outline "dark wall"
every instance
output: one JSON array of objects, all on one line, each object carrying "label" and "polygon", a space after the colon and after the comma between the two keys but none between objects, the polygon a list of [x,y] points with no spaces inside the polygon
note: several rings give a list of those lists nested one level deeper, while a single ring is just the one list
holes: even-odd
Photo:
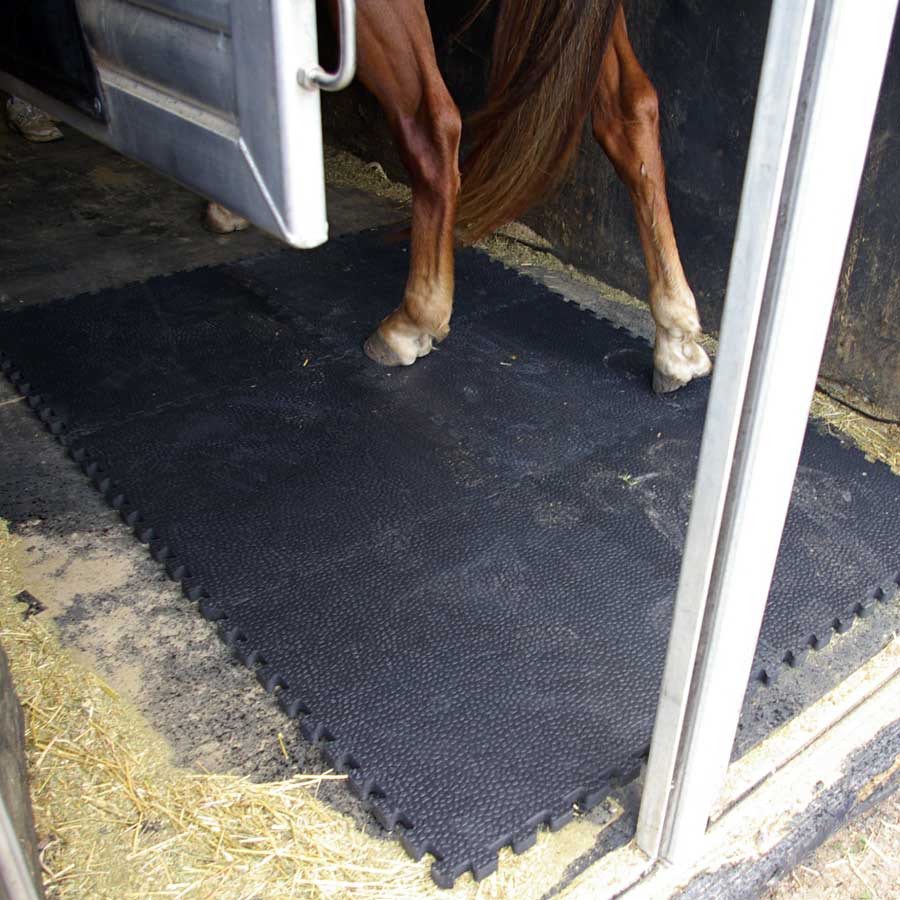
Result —
[{"label": "dark wall", "polygon": [[890,409],[894,415],[900,415],[900,132],[900,23],[894,29],[892,44],[861,187],[832,319],[831,333],[823,363],[823,374],[853,386]]},{"label": "dark wall", "polygon": [[3,14],[3,24],[0,28],[0,68],[90,116],[104,120],[103,104],[95,67],[88,50],[74,0],[5,0],[1,5]]},{"label": "dark wall", "polygon": [[[714,0],[626,0],[632,42],[660,94],[662,141],[667,165],[670,202],[683,260],[707,329],[717,330],[725,288],[768,20],[769,0],[737,5]],[[900,415],[900,245],[897,240],[900,199],[900,45],[896,30],[823,366],[823,375],[850,385]],[[614,285],[643,296],[647,282],[629,198],[602,152],[586,134],[574,174],[555,198],[527,215],[525,220],[554,243],[560,256]],[[359,89],[332,100],[326,111],[326,124],[333,137],[366,157],[382,159],[391,174],[403,174],[376,104]],[[454,16],[436,10],[447,5],[434,3],[434,29],[445,77],[464,110],[477,105],[489,42],[489,22],[464,37],[462,44],[448,42]]]}]

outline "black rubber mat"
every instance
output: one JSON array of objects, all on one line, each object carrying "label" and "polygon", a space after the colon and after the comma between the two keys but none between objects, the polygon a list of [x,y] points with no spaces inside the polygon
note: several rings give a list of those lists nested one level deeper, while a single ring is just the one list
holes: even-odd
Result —
[{"label": "black rubber mat", "polygon": [[[454,333],[445,345],[410,369],[380,370],[359,349],[370,327],[397,302],[406,276],[407,250],[364,235],[336,241],[314,254],[286,253],[0,314],[2,366],[50,429],[199,606],[312,740],[328,740],[328,753],[387,827],[403,824],[402,840],[413,854],[435,854],[434,878],[445,886],[470,867],[479,878],[493,869],[499,847],[527,848],[541,824],[557,827],[600,798],[612,780],[633,774],[649,743],[708,389],[703,383],[662,399],[649,390],[650,348],[472,250],[460,253]],[[897,592],[900,478],[810,427],[754,674],[763,679]]]}]

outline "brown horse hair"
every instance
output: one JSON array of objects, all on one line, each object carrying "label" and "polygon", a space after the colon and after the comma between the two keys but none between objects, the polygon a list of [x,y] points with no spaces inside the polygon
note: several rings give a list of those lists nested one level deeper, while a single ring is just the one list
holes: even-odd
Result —
[{"label": "brown horse hair", "polygon": [[[472,130],[472,147],[463,163],[458,218],[460,238],[473,242],[513,220],[554,190],[565,176],[574,159],[593,94],[599,80],[605,48],[619,0],[502,0],[493,40],[492,60],[485,106],[467,123]],[[478,3],[479,13],[488,4]]]}]

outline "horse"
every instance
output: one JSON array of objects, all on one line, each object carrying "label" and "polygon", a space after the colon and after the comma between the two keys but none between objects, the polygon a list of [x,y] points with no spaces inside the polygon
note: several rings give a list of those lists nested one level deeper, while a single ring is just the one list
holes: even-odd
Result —
[{"label": "horse", "polygon": [[[592,132],[630,193],[647,266],[650,308],[655,324],[653,390],[668,394],[711,371],[711,363],[699,340],[702,333],[696,303],[681,264],[668,204],[664,163],[660,146],[658,94],[631,47],[622,0],[479,0],[463,26],[471,25],[492,3],[498,2],[485,104],[466,124],[471,130],[471,148],[460,165],[462,118],[439,69],[425,0],[357,0],[358,80],[376,97],[387,119],[412,189],[410,270],[401,304],[381,322],[363,346],[369,358],[385,366],[412,365],[448,336],[453,305],[455,240],[474,242],[515,219],[557,187],[572,165],[588,116]],[[215,203],[207,208],[207,226],[223,233],[243,227],[245,221]]]}]

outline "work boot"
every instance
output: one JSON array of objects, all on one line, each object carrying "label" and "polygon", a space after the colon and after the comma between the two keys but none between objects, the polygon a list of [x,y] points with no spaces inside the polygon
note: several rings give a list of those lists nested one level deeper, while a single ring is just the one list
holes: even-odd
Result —
[{"label": "work boot", "polygon": [[47,114],[18,98],[12,97],[7,100],[6,109],[7,121],[11,130],[16,132],[29,141],[39,143],[56,141],[63,138],[63,133],[53,122]]}]

